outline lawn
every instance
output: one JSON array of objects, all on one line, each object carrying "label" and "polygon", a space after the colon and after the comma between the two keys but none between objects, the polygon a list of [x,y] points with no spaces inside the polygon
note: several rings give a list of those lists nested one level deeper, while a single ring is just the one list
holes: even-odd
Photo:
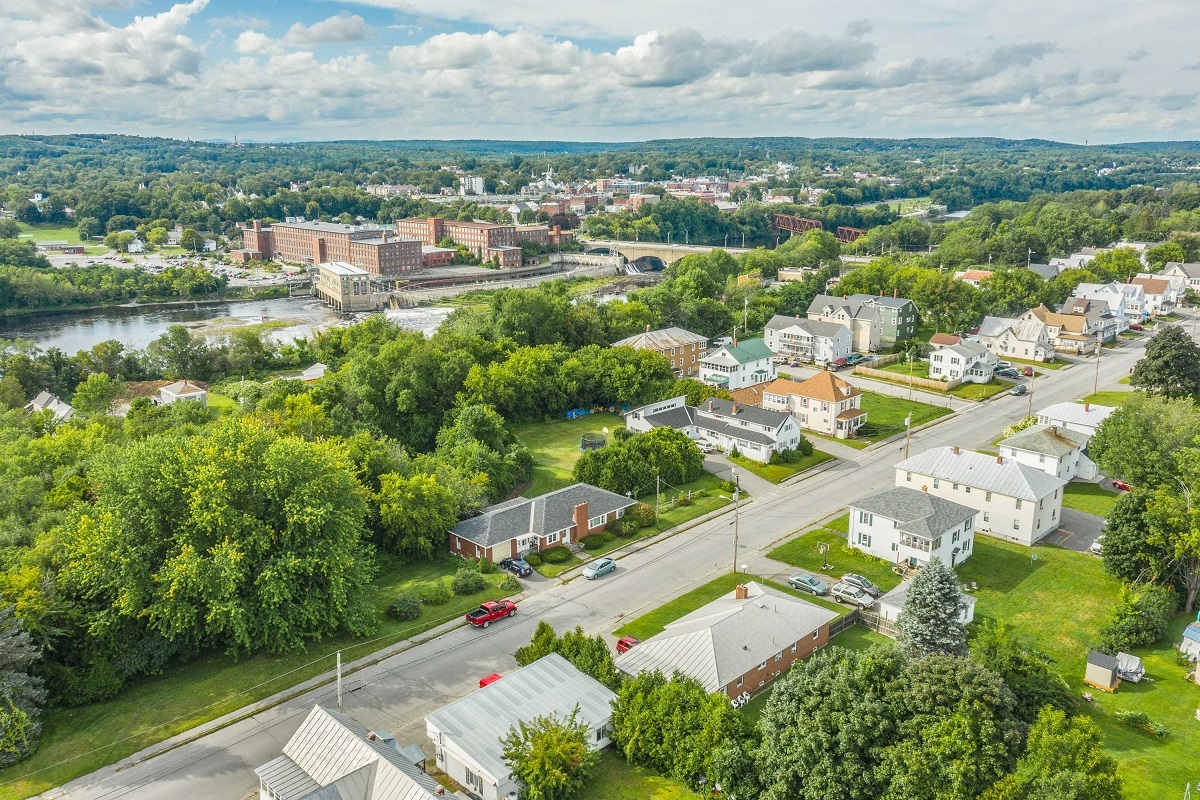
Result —
[{"label": "lawn", "polygon": [[238,402],[231,397],[210,391],[207,396],[207,403],[208,407],[217,409],[224,413],[231,413],[239,408]]},{"label": "lawn", "polygon": [[[986,399],[1009,389],[1013,384],[993,379],[987,384],[964,383],[955,388],[941,393],[946,395],[968,400],[979,401]],[[876,369],[905,377],[909,375],[909,364],[905,361],[900,361]],[[930,366],[927,361],[912,362],[912,377],[917,378],[924,378],[929,379],[928,371]],[[894,383],[905,386],[909,384],[902,378],[898,378]],[[938,392],[936,389],[925,389],[924,391]],[[921,387],[917,384],[914,388],[920,391]]]},{"label": "lawn", "polygon": [[[958,569],[961,578],[979,583],[975,619],[1004,619],[1025,640],[1047,654],[1071,687],[1081,693],[1087,651],[1115,602],[1120,583],[1105,573],[1096,557],[1051,547],[1026,548],[977,536],[974,555]],[[1179,617],[1167,643],[1133,653],[1143,658],[1148,674],[1156,681],[1122,685],[1114,695],[1094,691],[1095,702],[1082,708],[1101,725],[1107,752],[1119,761],[1126,798],[1182,796],[1183,787],[1200,779],[1200,769],[1195,758],[1198,736],[1195,709],[1200,706],[1200,686],[1184,681],[1182,668],[1176,663],[1172,649],[1187,621]],[[1169,737],[1157,738],[1131,730],[1117,723],[1114,712],[1122,709],[1140,710],[1172,729]]]},{"label": "lawn", "polygon": [[1063,361],[1047,362],[1028,360],[1005,355],[1004,359],[1012,362],[1015,364],[1028,365],[1033,366],[1039,369],[1056,370],[1062,369],[1071,365],[1071,363]]},{"label": "lawn", "polygon": [[669,778],[657,775],[644,768],[630,765],[614,746],[602,752],[596,769],[588,779],[584,788],[577,796],[578,800],[702,800],[702,796]]},{"label": "lawn", "polygon": [[383,615],[387,605],[401,592],[418,590],[448,579],[462,562],[447,555],[435,561],[407,565],[378,576],[371,589],[371,599],[379,614],[379,624],[372,637],[335,636],[310,646],[308,650],[278,656],[260,655],[237,658],[221,652],[210,653],[158,675],[142,678],[111,700],[84,707],[51,711],[45,718],[40,748],[33,756],[19,765],[0,771],[0,798],[23,798],[44,791],[115,762],[146,747],[333,669],[337,650],[341,649],[346,663],[460,617],[482,601],[504,596],[495,586],[504,578],[503,572],[485,576],[490,588],[474,596],[454,597],[441,606],[425,606],[418,620],[399,622]]},{"label": "lawn", "polygon": [[[652,526],[639,532],[643,536],[652,535],[731,504],[733,499],[723,489],[724,480],[707,472],[696,480],[678,487],[662,487],[662,507],[657,522]],[[655,501],[655,495],[651,493],[639,499],[652,505]],[[681,505],[673,501],[690,494],[691,501]],[[741,497],[745,497],[748,493],[742,489]]]},{"label": "lawn", "polygon": [[[811,530],[777,547],[768,553],[768,558],[811,572],[836,577],[851,572],[863,575],[886,591],[896,586],[900,581],[900,577],[891,571],[891,566],[882,560],[849,548],[846,544],[846,533],[830,526]],[[829,545],[829,552],[823,556],[818,547],[822,542]],[[845,515],[835,520],[834,525],[848,519]],[[827,563],[829,567],[822,569],[822,563]]]},{"label": "lawn", "polygon": [[1107,517],[1121,493],[1110,491],[1098,484],[1075,482],[1070,482],[1064,489],[1063,505],[1073,509],[1103,517]]},{"label": "lawn", "polygon": [[572,474],[575,463],[581,455],[580,444],[582,436],[586,433],[601,433],[606,426],[610,432],[625,425],[617,414],[601,413],[588,415],[574,420],[562,419],[513,426],[513,430],[519,441],[527,447],[534,461],[531,484],[525,493],[525,497],[535,497],[571,485],[574,481]]},{"label": "lawn", "polygon": [[[705,583],[649,612],[626,623],[614,631],[615,636],[629,635],[644,640],[662,631],[666,625],[701,607],[725,594],[732,592],[737,585],[747,580],[761,580],[754,575],[734,574],[725,574]],[[847,609],[833,602],[814,598],[810,595],[794,590],[787,586],[768,581],[765,585],[771,588],[843,614],[848,613]]]},{"label": "lawn", "polygon": [[1078,403],[1086,403],[1111,407],[1120,407],[1133,395],[1133,391],[1101,391],[1096,393],[1088,395],[1077,400]]},{"label": "lawn", "polygon": [[861,408],[867,412],[867,421],[858,431],[858,440],[877,441],[904,432],[904,420],[909,414],[913,415],[911,425],[915,427],[950,413],[950,409],[873,392],[867,391],[862,393]]},{"label": "lawn", "polygon": [[776,484],[780,483],[802,472],[834,458],[831,454],[815,449],[810,455],[802,457],[800,461],[788,464],[764,464],[741,455],[737,456],[727,456],[732,462],[763,479]]}]

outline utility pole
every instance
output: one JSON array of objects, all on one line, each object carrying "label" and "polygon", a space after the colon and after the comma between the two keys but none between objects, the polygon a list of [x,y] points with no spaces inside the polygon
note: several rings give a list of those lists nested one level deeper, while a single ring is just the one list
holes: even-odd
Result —
[{"label": "utility pole", "polygon": [[1096,366],[1094,383],[1093,394],[1098,393],[1098,385],[1100,361],[1102,346],[1102,332],[1098,330],[1097,335],[1096,362]]},{"label": "utility pole", "polygon": [[656,472],[656,518],[659,516],[661,507],[660,496],[660,476],[658,472]]},{"label": "utility pole", "polygon": [[746,295],[744,299],[744,317],[743,330],[748,330],[748,295]]},{"label": "utility pole", "polygon": [[909,448],[912,416],[910,412],[904,420],[905,426],[904,460],[909,457]]},{"label": "utility pole", "polygon": [[735,488],[733,496],[735,506],[734,529],[734,539],[733,560],[732,565],[734,575],[738,570],[739,527],[739,506],[740,484],[740,476],[735,472],[732,473],[735,481]]},{"label": "utility pole", "polygon": [[342,674],[341,651],[339,650],[336,655],[337,690],[337,702],[339,714],[343,711],[342,686]]},{"label": "utility pole", "polygon": [[1034,370],[1030,377],[1029,405],[1028,408],[1027,417],[1032,416],[1032,403],[1034,392],[1034,387],[1036,375],[1036,370]]}]

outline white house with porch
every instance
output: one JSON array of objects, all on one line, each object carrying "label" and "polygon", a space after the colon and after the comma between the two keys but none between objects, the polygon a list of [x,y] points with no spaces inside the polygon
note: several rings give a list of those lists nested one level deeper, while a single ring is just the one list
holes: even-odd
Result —
[{"label": "white house with porch", "polygon": [[953,566],[969,558],[972,552],[977,511],[973,508],[906,486],[883,489],[850,503],[849,546],[894,564],[903,562],[912,567],[926,566],[934,557]]},{"label": "white house with porch", "polygon": [[1011,357],[1031,361],[1055,361],[1055,350],[1050,340],[1046,325],[1036,318],[1027,320],[987,316],[979,328],[978,341],[999,358]]},{"label": "white house with porch", "polygon": [[734,339],[732,343],[721,346],[700,359],[699,379],[708,384],[732,391],[771,381],[777,377],[772,350],[760,339],[740,341]]},{"label": "white house with porch", "polygon": [[986,383],[992,379],[999,358],[977,342],[965,340],[955,344],[945,346],[930,355],[929,377],[936,380],[944,379],[948,381],[956,380],[969,383]]},{"label": "white house with porch", "polygon": [[1080,283],[1073,292],[1073,297],[1105,302],[1117,325],[1117,333],[1127,330],[1130,321],[1141,317],[1140,311],[1134,313],[1127,305],[1127,298],[1121,284],[1113,283],[1100,284],[1090,283]]},{"label": "white house with porch", "polygon": [[776,315],[764,327],[764,341],[773,354],[783,361],[794,360],[824,365],[852,354],[852,334],[849,327],[838,323]]}]

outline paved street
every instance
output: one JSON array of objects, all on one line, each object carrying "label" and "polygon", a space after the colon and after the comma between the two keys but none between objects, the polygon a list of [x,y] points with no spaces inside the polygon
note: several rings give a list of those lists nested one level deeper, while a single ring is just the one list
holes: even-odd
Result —
[{"label": "paved street", "polygon": [[[544,619],[560,630],[580,624],[589,634],[609,634],[616,626],[741,563],[753,574],[779,572],[764,556],[772,544],[844,507],[851,499],[891,484],[904,442],[896,441],[863,450],[808,478],[763,491],[740,510],[740,550],[733,556],[732,514],[725,514],[620,559],[617,573],[598,581],[547,582],[520,605],[520,615],[483,631],[459,628],[355,673],[352,685],[362,687],[346,695],[346,711],[371,729],[392,731],[402,743],[416,742],[425,746],[422,715],[474,689],[480,676],[514,669],[511,652],[529,639],[537,622]],[[104,769],[45,796],[77,799],[126,798],[165,800],[186,797],[238,800],[257,790],[252,768],[275,757],[313,703],[334,704],[333,687],[325,687],[294,698],[166,753],[122,769]],[[989,444],[1005,426],[1026,416],[1028,398],[1003,395],[979,405],[954,401],[955,415],[912,435],[912,452],[935,446]],[[1037,381],[1034,408],[1078,398],[1093,391],[1094,361],[1048,374]],[[1105,388],[1127,374],[1143,350],[1141,338],[1102,356],[1100,386]]]}]

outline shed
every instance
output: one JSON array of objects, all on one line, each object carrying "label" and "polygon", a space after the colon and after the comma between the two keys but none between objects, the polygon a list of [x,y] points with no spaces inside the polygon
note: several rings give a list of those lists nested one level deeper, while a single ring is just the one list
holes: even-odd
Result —
[{"label": "shed", "polygon": [[1200,661],[1200,621],[1190,623],[1184,631],[1181,643],[1179,649],[1189,660],[1196,661]]},{"label": "shed", "polygon": [[1093,650],[1088,653],[1084,683],[1107,692],[1114,692],[1121,681],[1118,675],[1119,662],[1116,657]]},{"label": "shed", "polygon": [[1145,676],[1145,668],[1140,658],[1124,652],[1118,652],[1117,656],[1118,668],[1118,677],[1122,680],[1137,683]]}]

